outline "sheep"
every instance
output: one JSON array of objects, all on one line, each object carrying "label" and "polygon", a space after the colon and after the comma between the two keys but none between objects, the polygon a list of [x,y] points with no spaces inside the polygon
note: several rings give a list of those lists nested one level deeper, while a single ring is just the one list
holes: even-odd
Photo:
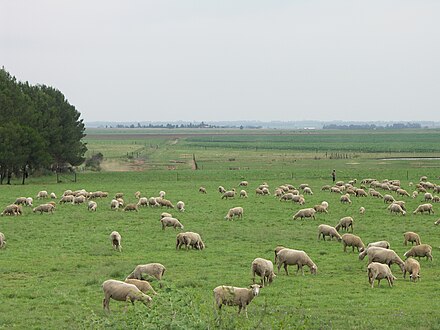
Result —
[{"label": "sheep", "polygon": [[248,181],[241,181],[239,184],[239,186],[248,186]]},{"label": "sheep", "polygon": [[437,219],[434,223],[434,225],[439,225],[440,223],[440,219]]},{"label": "sheep", "polygon": [[140,191],[136,191],[134,195],[137,200],[138,198],[138,201],[141,197],[141,192]]},{"label": "sheep", "polygon": [[18,197],[13,204],[18,205],[26,205],[26,199],[27,201],[26,197]]},{"label": "sheep", "polygon": [[383,196],[383,199],[384,203],[393,203],[395,200],[393,196],[388,194],[387,194]]},{"label": "sheep", "polygon": [[97,209],[97,203],[94,201],[89,201],[88,206],[88,210],[91,211],[96,211]]},{"label": "sheep", "polygon": [[124,208],[123,210],[126,211],[134,211],[138,212],[138,208],[137,204],[127,204]]},{"label": "sheep", "polygon": [[176,203],[176,207],[178,211],[183,212],[185,211],[185,203],[183,201],[179,201]]},{"label": "sheep", "polygon": [[360,188],[356,190],[356,197],[367,197],[367,195],[366,191]]},{"label": "sheep", "polygon": [[294,195],[292,199],[292,202],[297,203],[300,205],[304,205],[305,204],[305,200],[303,196],[301,195]]},{"label": "sheep", "polygon": [[321,187],[321,191],[326,191],[330,190],[331,186],[329,185],[325,185]]},{"label": "sheep", "polygon": [[303,189],[303,193],[306,195],[313,195],[313,193],[310,187],[306,187]]},{"label": "sheep", "polygon": [[1,216],[6,215],[15,215],[13,216],[21,215],[22,213],[22,209],[21,205],[11,204],[7,206],[6,207],[2,213],[0,214]]},{"label": "sheep", "polygon": [[327,209],[324,205],[318,204],[319,205],[316,205],[312,208],[318,213],[328,213]]},{"label": "sheep", "polygon": [[201,186],[200,188],[199,186],[199,192],[203,194],[207,194],[207,191],[205,187]]},{"label": "sheep", "polygon": [[372,188],[369,192],[370,196],[378,198],[381,198],[382,200],[383,196],[380,192],[379,192],[373,189]]},{"label": "sheep", "polygon": [[112,246],[116,251],[116,249],[120,252],[122,251],[121,240],[121,235],[116,231],[112,231],[109,237],[111,242],[112,242]]},{"label": "sheep", "polygon": [[378,241],[376,242],[372,242],[367,245],[366,249],[367,249],[374,246],[375,247],[381,247],[387,249],[391,248],[390,247],[390,243],[387,241]]},{"label": "sheep", "polygon": [[365,207],[360,207],[359,210],[359,214],[363,215],[364,213],[365,215]]},{"label": "sheep", "polygon": [[223,194],[227,191],[226,190],[223,186],[219,186],[218,188],[218,192],[222,194]]},{"label": "sheep", "polygon": [[318,269],[316,265],[310,258],[307,253],[301,250],[295,250],[286,248],[279,251],[277,255],[277,262],[278,274],[282,265],[283,265],[287,276],[288,272],[287,265],[297,265],[297,274],[300,269],[304,277],[304,273],[303,266],[306,265],[309,267],[311,274],[316,275]]},{"label": "sheep", "polygon": [[427,204],[423,204],[419,205],[413,213],[414,214],[420,213],[423,214],[424,212],[428,212],[430,215],[432,211],[433,215],[434,213],[432,204],[428,203]]},{"label": "sheep", "polygon": [[433,197],[432,202],[437,203],[439,203],[440,201],[440,196],[436,195],[434,196]]},{"label": "sheep", "polygon": [[221,310],[222,305],[234,306],[238,306],[238,313],[239,315],[242,309],[245,311],[246,318],[248,318],[247,310],[247,306],[259,293],[260,288],[263,286],[254,284],[248,288],[244,288],[229,286],[222,285],[216,287],[213,291],[214,295],[215,303],[218,309]]},{"label": "sheep", "polygon": [[404,244],[406,247],[407,243],[407,242],[411,242],[412,246],[415,241],[416,245],[420,245],[421,243],[421,242],[420,238],[418,234],[414,232],[406,232],[403,234],[404,238]]},{"label": "sheep", "polygon": [[350,199],[348,194],[344,194],[346,195],[342,195],[340,198],[340,202],[342,203],[345,203],[352,204],[352,201]]},{"label": "sheep", "polygon": [[433,195],[430,193],[428,192],[424,194],[424,201],[432,201],[433,199]]},{"label": "sheep", "polygon": [[332,237],[336,237],[336,238],[339,243],[342,239],[341,235],[338,232],[335,228],[328,225],[322,224],[318,226],[318,239],[319,241],[321,234],[323,238],[323,240],[325,240],[325,236],[329,236],[331,241],[334,238]]},{"label": "sheep", "polygon": [[248,198],[248,195],[246,191],[245,190],[241,190],[239,195],[241,199],[242,198]]},{"label": "sheep", "polygon": [[174,208],[174,206],[171,201],[163,198],[156,198],[156,202],[158,202],[158,204],[162,207],[166,206],[168,208]]},{"label": "sheep", "polygon": [[32,207],[33,205],[33,198],[31,197],[27,197],[26,200],[26,204],[24,205]]},{"label": "sheep", "polygon": [[402,208],[399,204],[393,203],[389,205],[388,208],[390,212],[390,213],[401,214],[405,217],[406,211],[402,209]]},{"label": "sheep", "polygon": [[185,245],[186,250],[188,250],[189,246],[196,249],[201,250],[205,249],[205,245],[201,238],[201,237],[198,233],[190,232],[187,232],[183,233],[179,233],[176,237],[176,249],[180,249],[182,245]]},{"label": "sheep", "polygon": [[[402,210],[406,211],[405,201],[399,201],[395,200],[397,201],[392,202],[392,204],[396,204],[399,205],[402,209]],[[388,207],[390,207],[389,205]]]},{"label": "sheep", "polygon": [[237,216],[239,218],[243,218],[243,211],[244,211],[242,207],[236,207],[229,209],[229,210],[226,216],[225,217],[226,220],[232,220],[234,216]]},{"label": "sheep", "polygon": [[6,243],[5,236],[1,231],[0,234],[0,249],[1,249],[6,247]]},{"label": "sheep", "polygon": [[42,204],[32,209],[33,213],[40,212],[41,215],[44,212],[53,214],[53,209],[54,211],[55,207],[53,204],[49,204],[50,203],[46,204]]},{"label": "sheep", "polygon": [[342,239],[344,252],[346,252],[346,248],[347,246],[351,246],[354,253],[354,248],[356,247],[358,252],[360,251],[362,252],[365,248],[365,246],[360,237],[352,234],[347,233],[342,235]]},{"label": "sheep", "polygon": [[235,196],[235,190],[233,189],[234,190],[224,192],[221,198],[223,199],[234,198]]},{"label": "sheep", "polygon": [[328,209],[329,205],[327,201],[322,201],[321,204],[323,206],[327,209]]},{"label": "sheep", "polygon": [[426,244],[422,244],[414,246],[413,246],[410,250],[404,253],[404,257],[406,258],[411,257],[425,257],[428,261],[428,259],[432,261],[433,257],[432,256],[432,248],[430,245]]},{"label": "sheep", "polygon": [[172,215],[170,213],[166,212],[162,212],[160,216],[161,219],[165,217],[172,217]]},{"label": "sheep", "polygon": [[123,198],[124,194],[122,193],[116,193],[114,199]]},{"label": "sheep", "polygon": [[293,199],[295,195],[294,194],[289,192],[290,193],[287,193],[283,195],[280,197],[280,201],[284,201],[293,200]]},{"label": "sheep", "polygon": [[404,189],[400,188],[396,190],[396,192],[398,195],[410,197],[410,194]]},{"label": "sheep", "polygon": [[48,198],[48,192],[43,190],[44,191],[39,191],[37,194],[36,198],[39,199],[44,198]]},{"label": "sheep", "polygon": [[137,265],[133,272],[128,275],[125,280],[132,279],[145,280],[148,278],[152,277],[156,278],[159,282],[160,283],[160,287],[162,287],[162,285],[161,280],[165,273],[166,269],[162,264],[158,263],[150,263],[148,264]]},{"label": "sheep", "polygon": [[411,257],[405,260],[404,269],[404,278],[406,278],[406,273],[408,272],[410,275],[410,282],[411,280],[415,282],[419,277],[420,279],[420,263],[415,259]]},{"label": "sheep", "polygon": [[352,217],[346,216],[348,217],[345,217],[341,218],[337,225],[336,224],[335,228],[338,232],[340,228],[344,228],[347,232],[350,226],[351,228],[351,232],[353,232],[353,225],[354,221]]},{"label": "sheep", "polygon": [[162,230],[165,230],[166,227],[173,227],[174,229],[178,228],[183,229],[184,227],[179,221],[178,219],[170,217],[164,217],[160,219],[160,221],[162,225]]},{"label": "sheep", "polygon": [[113,210],[117,210],[120,206],[119,202],[115,199],[113,199],[110,204],[111,209]]},{"label": "sheep", "polygon": [[375,287],[374,286],[374,282],[377,278],[378,282],[378,286],[380,286],[380,280],[386,278],[391,288],[393,285],[393,281],[397,278],[391,273],[391,269],[388,265],[376,262],[372,262],[372,263],[368,265],[367,270],[368,268],[368,273],[369,283],[371,284],[371,288]]},{"label": "sheep", "polygon": [[397,254],[394,250],[382,248],[383,247],[374,247],[374,246],[366,249],[359,254],[359,260],[363,260],[366,255],[368,255],[368,265],[373,262],[378,262],[386,264],[389,266],[394,263],[398,264],[403,273],[404,267],[404,262]]},{"label": "sheep", "polygon": [[154,197],[150,197],[148,200],[148,204],[150,207],[154,207],[159,206],[159,203],[158,203],[156,198]]},{"label": "sheep", "polygon": [[283,246],[277,246],[274,251],[274,263],[277,263],[277,256],[278,252],[286,248]]},{"label": "sheep", "polygon": [[53,192],[50,193],[50,198],[53,199],[57,199],[57,197],[55,193]]},{"label": "sheep", "polygon": [[261,190],[263,195],[270,195],[270,192],[268,188],[267,187],[263,187]]},{"label": "sheep", "polygon": [[255,192],[257,196],[258,195],[264,195],[262,189],[256,188]]},{"label": "sheep", "polygon": [[331,193],[337,193],[342,194],[342,192],[340,188],[336,187],[331,187],[330,190]]},{"label": "sheep", "polygon": [[149,282],[144,280],[132,279],[126,279],[124,282],[126,283],[135,285],[139,290],[145,294],[150,293],[154,295],[158,294],[157,293],[153,288]]},{"label": "sheep", "polygon": [[417,198],[418,194],[417,190],[416,192],[415,190],[412,194],[412,196],[411,196],[413,199]]},{"label": "sheep", "polygon": [[159,197],[164,198],[166,194],[166,192],[164,191],[160,191],[159,193]]},{"label": "sheep", "polygon": [[311,208],[305,208],[307,209],[302,209],[297,212],[293,215],[293,220],[295,220],[298,218],[302,218],[300,219],[307,218],[311,218],[315,219],[315,213],[316,213],[315,209]]},{"label": "sheep", "polygon": [[143,206],[148,206],[148,198],[144,197],[140,197],[138,200],[138,204],[137,202],[138,207]]},{"label": "sheep", "polygon": [[73,199],[72,204],[74,205],[78,205],[83,203],[87,200],[86,199],[83,195],[78,195],[80,196],[75,196]]},{"label": "sheep", "polygon": [[141,301],[146,306],[152,299],[151,297],[141,292],[135,285],[116,280],[107,280],[102,283],[102,288],[104,292],[103,306],[104,310],[110,311],[109,304],[110,298],[111,298],[117,301],[127,301],[126,308],[127,309],[128,302],[134,303],[137,300]]},{"label": "sheep", "polygon": [[63,195],[59,202],[61,204],[69,203],[73,203],[75,197],[72,195],[65,195],[64,197]]},{"label": "sheep", "polygon": [[272,283],[274,277],[276,277],[276,276],[273,271],[273,263],[269,260],[261,258],[258,258],[254,259],[251,265],[251,269],[253,280],[253,284],[255,284],[255,276],[256,274],[261,277],[261,284],[263,288],[266,283],[266,285]]}]

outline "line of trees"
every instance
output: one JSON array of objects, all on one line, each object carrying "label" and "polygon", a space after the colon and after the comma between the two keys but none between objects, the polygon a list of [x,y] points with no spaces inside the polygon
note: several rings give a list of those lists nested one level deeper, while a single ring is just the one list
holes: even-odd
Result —
[{"label": "line of trees", "polygon": [[348,125],[344,124],[331,124],[325,125],[324,124],[323,129],[336,129],[341,130],[345,129],[349,130],[366,129],[373,129],[371,130],[378,129],[418,129],[422,128],[421,124],[417,123],[413,123],[407,122],[409,123],[398,123],[388,124],[384,126],[372,124],[352,124]]},{"label": "line of trees", "polygon": [[78,111],[68,101],[60,91],[52,87],[41,85],[32,86],[27,82],[19,82],[3,68],[0,71],[0,185],[6,178],[8,185],[13,175],[22,178],[22,183],[35,170],[46,168],[55,171],[61,171],[69,167],[79,165],[84,162],[84,155],[87,149],[86,145],[83,141],[85,127]]}]

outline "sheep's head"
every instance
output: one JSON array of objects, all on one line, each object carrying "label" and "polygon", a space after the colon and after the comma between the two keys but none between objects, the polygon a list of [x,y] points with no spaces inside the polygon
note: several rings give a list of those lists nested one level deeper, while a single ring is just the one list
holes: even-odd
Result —
[{"label": "sheep's head", "polygon": [[249,286],[252,290],[253,296],[257,296],[259,293],[260,288],[262,288],[262,285],[257,284],[254,284]]},{"label": "sheep's head", "polygon": [[315,265],[314,265],[310,268],[311,274],[316,275],[317,273],[317,269],[319,268]]},{"label": "sheep's head", "polygon": [[420,274],[418,273],[413,272],[415,273],[411,274],[410,275],[410,280],[411,280],[415,282],[419,277],[420,279]]}]

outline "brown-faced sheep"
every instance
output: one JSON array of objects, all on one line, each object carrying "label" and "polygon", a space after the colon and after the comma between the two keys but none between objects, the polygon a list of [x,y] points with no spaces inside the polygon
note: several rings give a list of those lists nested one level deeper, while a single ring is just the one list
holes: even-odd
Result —
[{"label": "brown-faced sheep", "polygon": [[420,213],[423,214],[424,212],[428,212],[430,215],[432,211],[433,215],[434,213],[432,204],[428,203],[427,204],[423,204],[419,205],[413,213],[414,214]]},{"label": "brown-faced sheep", "polygon": [[112,231],[109,237],[112,244],[112,247],[120,252],[122,251],[121,240],[121,235],[116,231]]},{"label": "brown-faced sheep", "polygon": [[403,234],[404,238],[404,245],[407,245],[407,242],[411,242],[411,244],[416,243],[416,245],[420,245],[421,243],[421,242],[420,238],[418,234],[414,232],[406,232]]},{"label": "brown-faced sheep", "polygon": [[305,208],[307,209],[302,209],[297,212],[293,215],[293,220],[295,220],[298,218],[302,218],[300,219],[307,218],[311,218],[315,219],[315,213],[316,213],[315,209],[311,208]]},{"label": "brown-faced sheep", "polygon": [[373,262],[368,265],[367,270],[368,268],[368,273],[369,283],[371,284],[371,288],[375,287],[374,286],[374,282],[377,278],[378,282],[378,286],[380,286],[380,280],[383,279],[387,279],[389,286],[392,287],[393,285],[393,281],[397,278],[391,273],[391,269],[388,265],[376,262]]},{"label": "brown-faced sheep", "polygon": [[234,306],[238,306],[238,313],[239,315],[242,309],[245,311],[246,318],[248,318],[247,310],[247,306],[259,293],[259,291],[262,286],[257,284],[253,284],[248,288],[244,288],[229,286],[217,286],[213,291],[214,295],[215,303],[218,309],[221,310],[222,305]]},{"label": "brown-faced sheep", "polygon": [[411,257],[410,257],[405,260],[404,269],[404,279],[406,276],[407,271],[410,275],[410,282],[411,280],[415,282],[419,277],[420,279],[420,263],[415,259]]},{"label": "brown-faced sheep", "polygon": [[200,188],[199,186],[199,192],[203,194],[207,194],[207,191],[205,187],[201,186]]},{"label": "brown-faced sheep", "polygon": [[358,252],[360,251],[362,252],[365,248],[365,246],[360,237],[352,234],[347,233],[342,235],[342,239],[343,247],[344,252],[346,252],[346,248],[347,246],[351,246],[354,253],[354,248],[356,247]]},{"label": "brown-faced sheep", "polygon": [[309,267],[311,274],[316,275],[318,269],[316,265],[307,254],[307,253],[301,250],[297,250],[285,248],[281,250],[277,253],[277,262],[278,274],[282,265],[283,265],[287,276],[288,272],[287,265],[297,265],[297,274],[300,269],[303,276],[304,274],[303,266],[306,265]]},{"label": "brown-faced sheep", "polygon": [[162,225],[162,230],[165,230],[166,227],[173,227],[174,229],[178,228],[183,229],[184,227],[180,222],[178,219],[170,217],[164,217],[160,219],[160,221]]},{"label": "brown-faced sheep", "polygon": [[129,302],[133,303],[138,300],[147,306],[149,302],[153,299],[140,291],[135,285],[126,283],[121,281],[113,280],[108,280],[102,283],[102,288],[104,292],[103,307],[105,310],[110,311],[109,304],[111,298],[117,301],[126,301],[127,303],[125,308],[126,310]]},{"label": "brown-faced sheep", "polygon": [[266,283],[266,285],[272,283],[274,277],[276,277],[276,276],[273,271],[273,263],[269,260],[261,258],[258,258],[254,259],[251,265],[251,269],[253,280],[254,285],[255,283],[255,275],[257,275],[261,277],[261,284],[263,288]]},{"label": "brown-faced sheep", "polygon": [[321,234],[323,239],[325,242],[325,236],[329,236],[331,241],[332,240],[334,236],[339,242],[343,239],[342,238],[341,236],[335,228],[331,226],[323,224],[322,224],[318,226],[318,239],[319,241]]},{"label": "brown-faced sheep", "polygon": [[353,227],[354,221],[352,217],[346,216],[348,217],[345,217],[341,218],[337,225],[336,224],[335,228],[338,232],[342,227],[345,231],[348,231],[349,227],[351,227],[351,232],[353,232]]},{"label": "brown-faced sheep", "polygon": [[404,257],[406,258],[411,257],[425,257],[428,261],[428,259],[432,261],[433,257],[432,256],[432,248],[430,245],[426,244],[419,244],[421,245],[414,246],[408,251],[404,253]]}]

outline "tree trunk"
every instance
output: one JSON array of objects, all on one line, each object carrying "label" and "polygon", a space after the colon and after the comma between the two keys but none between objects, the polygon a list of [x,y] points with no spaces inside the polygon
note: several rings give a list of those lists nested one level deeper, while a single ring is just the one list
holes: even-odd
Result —
[{"label": "tree trunk", "polygon": [[22,171],[22,185],[26,184],[25,183],[25,180],[27,176],[26,173],[27,175],[26,168],[28,166],[24,165]]}]

